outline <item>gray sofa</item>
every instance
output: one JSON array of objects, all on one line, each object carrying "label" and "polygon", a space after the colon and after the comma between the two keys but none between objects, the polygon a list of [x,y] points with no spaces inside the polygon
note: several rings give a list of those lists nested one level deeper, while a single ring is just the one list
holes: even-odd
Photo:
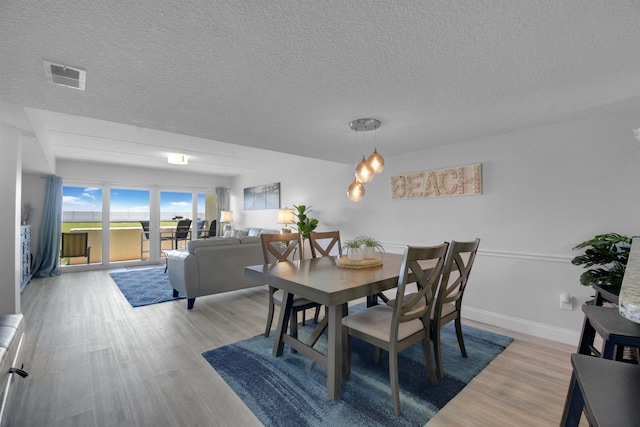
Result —
[{"label": "gray sofa", "polygon": [[187,298],[187,308],[192,310],[196,297],[231,291],[261,285],[261,283],[246,278],[244,274],[244,267],[263,263],[263,257],[261,241],[259,234],[266,232],[277,232],[273,230],[252,229],[254,236],[238,237],[216,237],[196,240],[189,242],[187,251],[166,251],[167,263],[167,270],[171,284],[174,290],[174,296],[182,295]]}]

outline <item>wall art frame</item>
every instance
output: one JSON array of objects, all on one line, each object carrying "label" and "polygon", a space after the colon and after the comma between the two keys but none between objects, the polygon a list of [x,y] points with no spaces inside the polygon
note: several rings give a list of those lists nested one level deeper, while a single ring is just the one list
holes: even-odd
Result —
[{"label": "wall art frame", "polygon": [[276,209],[280,209],[280,182],[244,188],[244,201],[243,206],[244,210],[255,210]]}]

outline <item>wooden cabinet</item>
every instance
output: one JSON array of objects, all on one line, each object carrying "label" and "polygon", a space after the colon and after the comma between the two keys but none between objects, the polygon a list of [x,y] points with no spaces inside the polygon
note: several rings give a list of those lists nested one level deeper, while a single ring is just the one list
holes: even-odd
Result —
[{"label": "wooden cabinet", "polygon": [[20,289],[22,291],[32,277],[31,264],[31,227],[27,225],[21,226],[20,241],[20,256],[21,260],[20,262],[21,276],[21,285]]}]

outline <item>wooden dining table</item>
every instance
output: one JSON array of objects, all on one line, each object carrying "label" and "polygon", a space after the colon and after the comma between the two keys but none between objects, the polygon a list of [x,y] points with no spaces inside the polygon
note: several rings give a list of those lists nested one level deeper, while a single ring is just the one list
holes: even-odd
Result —
[{"label": "wooden dining table", "polygon": [[[285,291],[283,299],[285,305],[281,307],[273,350],[273,355],[277,357],[283,354],[284,344],[288,344],[291,348],[308,357],[325,367],[327,371],[327,393],[331,400],[340,399],[343,370],[342,355],[346,340],[342,333],[342,317],[348,314],[348,302],[364,297],[371,297],[383,291],[397,286],[403,255],[386,253],[383,257],[383,264],[377,267],[359,268],[348,268],[337,266],[335,257],[324,257],[245,267],[245,276]],[[298,295],[326,306],[328,310],[327,335],[327,355],[313,348],[315,338],[303,342],[287,333],[293,299],[293,295]],[[431,268],[430,264],[425,266],[425,271]]]}]

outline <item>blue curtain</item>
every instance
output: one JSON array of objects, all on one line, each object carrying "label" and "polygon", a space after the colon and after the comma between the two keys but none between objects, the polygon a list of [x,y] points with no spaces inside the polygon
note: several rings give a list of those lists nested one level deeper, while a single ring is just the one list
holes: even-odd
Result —
[{"label": "blue curtain", "polygon": [[218,225],[217,236],[222,235],[220,227],[221,226],[220,221],[220,212],[223,210],[229,210],[230,202],[229,189],[227,188],[218,187],[216,190],[216,217],[218,220]]},{"label": "blue curtain", "polygon": [[59,266],[59,257],[61,233],[62,213],[62,178],[50,175],[47,179],[43,217],[39,235],[38,250],[34,267],[34,277],[38,278],[56,276],[60,275]]}]

